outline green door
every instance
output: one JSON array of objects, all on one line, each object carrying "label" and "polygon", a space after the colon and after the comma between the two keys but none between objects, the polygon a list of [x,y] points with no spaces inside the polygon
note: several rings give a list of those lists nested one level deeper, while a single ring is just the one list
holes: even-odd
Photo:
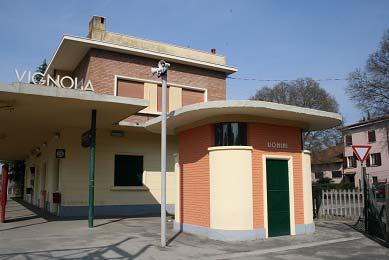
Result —
[{"label": "green door", "polygon": [[286,235],[290,235],[290,219],[289,196],[288,166],[288,161],[282,160],[267,159],[266,162],[267,195],[268,221],[268,233],[269,237],[279,236]]}]

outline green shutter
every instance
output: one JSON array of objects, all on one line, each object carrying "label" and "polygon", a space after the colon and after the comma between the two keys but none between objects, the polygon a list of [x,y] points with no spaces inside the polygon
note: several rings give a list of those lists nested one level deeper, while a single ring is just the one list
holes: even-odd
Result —
[{"label": "green shutter", "polygon": [[290,218],[289,195],[288,161],[284,160],[279,160],[268,159],[266,162],[267,193],[268,223],[268,233],[269,237],[286,235],[290,235]]}]

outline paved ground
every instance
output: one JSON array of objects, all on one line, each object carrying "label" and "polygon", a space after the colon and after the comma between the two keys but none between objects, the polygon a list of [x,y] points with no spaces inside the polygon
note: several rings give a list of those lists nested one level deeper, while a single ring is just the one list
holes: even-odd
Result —
[{"label": "paved ground", "polygon": [[163,249],[159,247],[159,218],[144,218],[100,219],[95,221],[96,227],[88,230],[86,220],[57,220],[49,217],[43,218],[15,201],[10,201],[7,206],[8,212],[8,222],[0,225],[0,259],[200,259],[286,259],[290,260],[321,259],[359,259],[363,260],[384,259],[389,259],[389,249],[383,247],[351,229],[346,223],[338,222],[321,221],[316,224],[317,230],[316,234],[290,237],[280,237],[254,241],[229,243],[217,241],[182,233],[176,235],[169,224],[169,246]]}]

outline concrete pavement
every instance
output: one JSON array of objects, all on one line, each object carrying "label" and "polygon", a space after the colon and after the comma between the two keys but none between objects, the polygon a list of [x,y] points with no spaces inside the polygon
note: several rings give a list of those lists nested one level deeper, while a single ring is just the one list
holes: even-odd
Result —
[{"label": "concrete pavement", "polygon": [[311,259],[389,259],[389,249],[385,248],[356,232],[345,223],[337,221],[321,221],[316,224],[317,232],[311,235],[271,238],[263,240],[240,242],[222,242],[183,233],[176,234],[172,229],[172,222],[168,223],[168,235],[169,245],[166,249],[159,246],[159,218],[133,218],[99,219],[95,220],[96,228],[88,229],[86,220],[67,220],[46,216],[44,218],[15,201],[9,201],[7,208],[7,223],[0,224],[0,259],[199,259],[296,259],[300,260]]}]

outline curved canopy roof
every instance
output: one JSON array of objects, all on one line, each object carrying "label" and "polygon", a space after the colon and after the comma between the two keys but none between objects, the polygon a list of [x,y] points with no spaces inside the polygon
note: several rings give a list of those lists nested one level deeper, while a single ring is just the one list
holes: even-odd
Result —
[{"label": "curved canopy roof", "polygon": [[[319,130],[334,127],[341,124],[342,118],[339,114],[312,109],[263,101],[241,100],[228,100],[226,101],[213,101],[195,104],[183,107],[169,113],[167,121],[168,131],[169,134],[174,134],[182,130],[208,123],[214,123],[224,121],[240,121],[269,123],[279,125],[293,126],[301,128],[305,130]],[[161,116],[146,122],[145,127],[152,132],[160,132]]]}]

